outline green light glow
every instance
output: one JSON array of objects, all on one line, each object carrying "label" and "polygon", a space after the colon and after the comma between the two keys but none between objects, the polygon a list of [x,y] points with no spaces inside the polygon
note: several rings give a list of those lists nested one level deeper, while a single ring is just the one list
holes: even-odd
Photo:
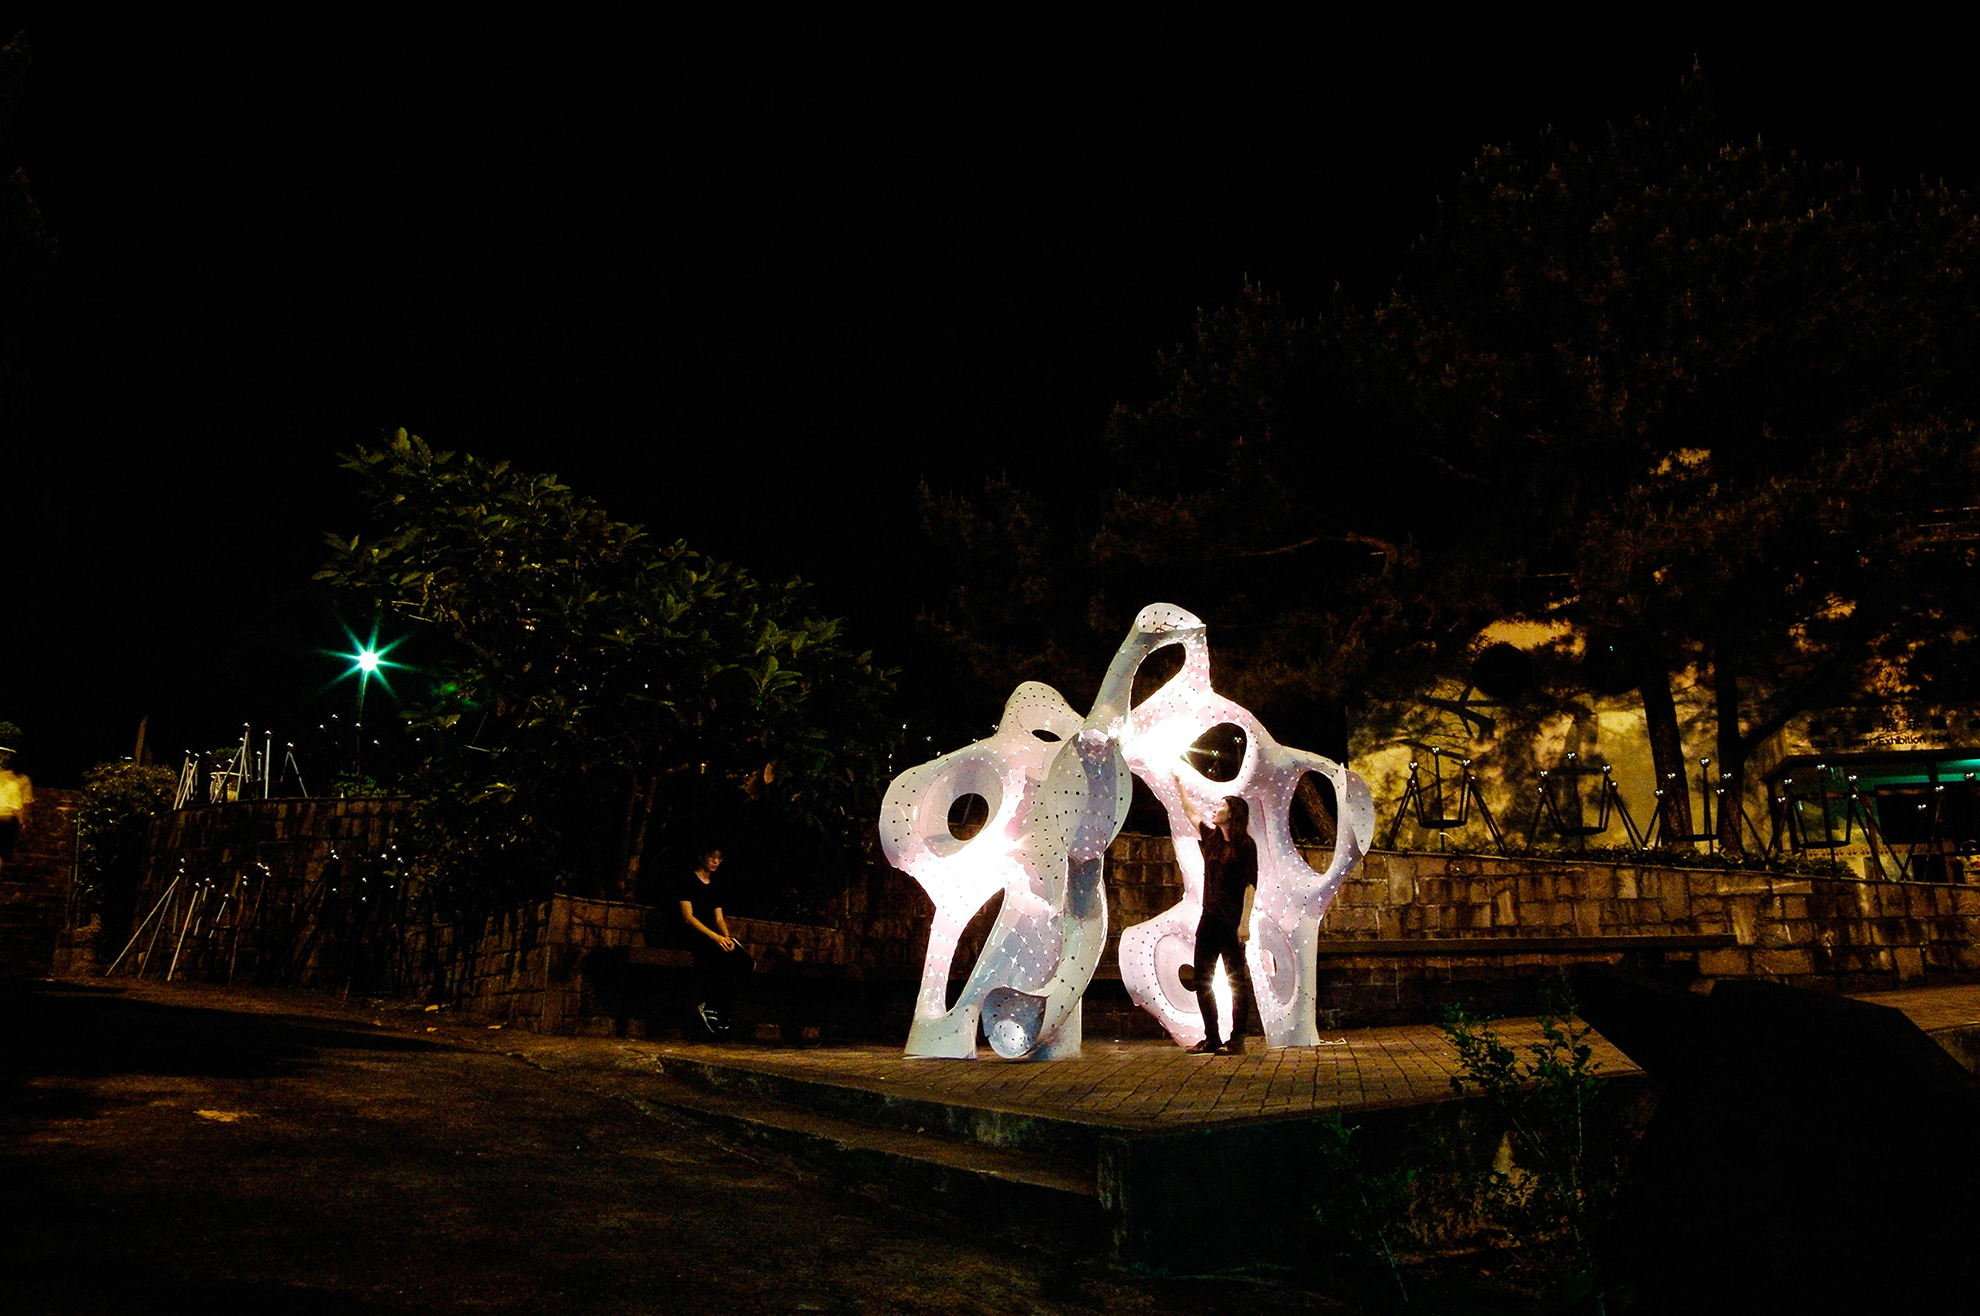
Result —
[{"label": "green light glow", "polygon": [[390,688],[386,670],[405,666],[400,663],[390,661],[387,656],[405,637],[380,645],[375,624],[367,641],[360,641],[356,635],[346,630],[351,648],[345,651],[322,651],[328,655],[344,660],[348,665],[332,684],[354,676],[358,677],[358,698],[361,711],[366,687],[373,678]]}]

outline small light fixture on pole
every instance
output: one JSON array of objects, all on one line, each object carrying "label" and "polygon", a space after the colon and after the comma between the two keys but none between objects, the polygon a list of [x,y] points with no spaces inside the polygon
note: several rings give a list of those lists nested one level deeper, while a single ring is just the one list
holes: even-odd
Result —
[{"label": "small light fixture on pole", "polygon": [[354,774],[361,783],[362,748],[364,735],[363,713],[368,684],[375,678],[390,691],[386,669],[405,666],[388,660],[386,655],[403,641],[404,636],[381,646],[378,641],[378,627],[375,621],[368,640],[362,642],[346,627],[346,632],[352,651],[334,653],[350,664],[331,684],[355,675],[357,679],[356,722],[355,726],[356,748],[353,764]]}]

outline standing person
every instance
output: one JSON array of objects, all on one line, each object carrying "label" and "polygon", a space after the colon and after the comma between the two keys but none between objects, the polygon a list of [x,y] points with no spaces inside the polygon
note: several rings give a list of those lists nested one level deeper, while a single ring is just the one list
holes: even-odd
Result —
[{"label": "standing person", "polygon": [[676,898],[695,960],[696,1013],[710,1035],[719,1038],[730,1035],[734,979],[753,970],[753,960],[729,932],[723,912],[723,885],[715,879],[724,857],[719,847],[701,852],[692,869],[677,882]]},{"label": "standing person", "polygon": [[[1196,932],[1194,962],[1195,990],[1205,1026],[1205,1039],[1188,1050],[1197,1054],[1241,1054],[1252,989],[1243,943],[1248,939],[1248,914],[1259,871],[1256,846],[1248,834],[1249,805],[1242,797],[1229,796],[1219,800],[1207,822],[1197,815],[1179,778],[1177,784],[1186,816],[1198,828],[1204,873],[1203,906]],[[1218,959],[1222,959],[1234,989],[1231,1037],[1220,1040],[1220,1023],[1211,984]]]}]

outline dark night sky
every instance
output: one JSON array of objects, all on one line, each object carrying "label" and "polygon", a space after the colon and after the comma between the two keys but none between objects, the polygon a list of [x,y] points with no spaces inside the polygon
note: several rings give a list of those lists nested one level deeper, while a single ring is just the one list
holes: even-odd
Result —
[{"label": "dark night sky", "polygon": [[38,55],[14,148],[61,243],[59,280],[40,307],[35,434],[0,436],[10,611],[0,617],[0,716],[27,726],[30,773],[64,785],[87,763],[128,753],[141,715],[161,758],[227,741],[243,720],[295,724],[336,663],[314,652],[342,635],[308,585],[326,528],[354,525],[335,453],[403,425],[435,442],[554,471],[622,517],[768,574],[800,572],[885,655],[898,655],[931,582],[914,570],[913,483],[966,488],[995,470],[1076,493],[1105,479],[1092,450],[1109,407],[1151,392],[1153,353],[1251,276],[1311,307],[1338,281],[1363,300],[1381,293],[1434,202],[1483,142],[1528,138],[1549,121],[1586,140],[1607,120],[1667,107],[1694,50],[1702,57],[1729,134],[1859,164],[1879,188],[1925,173],[1975,183],[1963,55],[1852,36],[1796,45],[1687,32],[1591,31],[1578,49],[1501,31],[1448,32],[1431,48],[1409,27],[1326,40],[1289,32],[1153,32],[1131,53],[1113,41],[1038,48],[890,33],[626,30],[601,21],[502,30],[308,27],[26,25]]}]

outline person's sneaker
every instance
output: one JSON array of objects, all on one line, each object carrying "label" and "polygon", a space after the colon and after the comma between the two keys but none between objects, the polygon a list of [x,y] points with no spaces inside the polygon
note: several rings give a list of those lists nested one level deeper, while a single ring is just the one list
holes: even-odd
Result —
[{"label": "person's sneaker", "polygon": [[1224,1042],[1217,1050],[1219,1054],[1232,1055],[1242,1055],[1245,1050],[1245,1044],[1241,1036]]},{"label": "person's sneaker", "polygon": [[1185,1049],[1187,1054],[1215,1054],[1219,1049],[1218,1045],[1206,1039]]},{"label": "person's sneaker", "polygon": [[705,1031],[710,1038],[719,1038],[726,1030],[717,1013],[712,1007],[704,1003],[697,1006],[697,1015]]}]

